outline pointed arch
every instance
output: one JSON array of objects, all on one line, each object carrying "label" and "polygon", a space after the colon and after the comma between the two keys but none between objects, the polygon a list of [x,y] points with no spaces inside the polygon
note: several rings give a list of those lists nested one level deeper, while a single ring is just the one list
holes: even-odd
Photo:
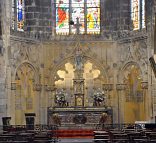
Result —
[{"label": "pointed arch", "polygon": [[14,77],[13,81],[14,79],[15,81],[17,71],[23,66],[26,65],[32,69],[35,74],[34,73],[34,78],[35,82],[38,82],[39,78],[38,80],[39,77],[38,76],[39,74],[37,70],[37,67],[32,64],[32,63],[28,61],[24,61],[18,65],[15,70],[13,78]]},{"label": "pointed arch", "polygon": [[[143,78],[143,71],[139,65],[139,64],[133,61],[130,61],[124,65],[120,70],[118,74],[118,82],[124,84],[124,88],[125,87],[122,91],[123,97],[122,95],[122,100],[126,101],[122,103],[123,117],[123,122],[126,123],[133,123],[136,121],[142,120],[146,120],[146,105],[145,107],[146,99],[146,95],[143,90],[142,86]],[[121,95],[121,92],[118,91],[118,95],[120,93]]]},{"label": "pointed arch", "polygon": [[[68,57],[64,59],[62,59],[59,63],[59,64],[52,65],[55,67],[51,67],[52,71],[51,69],[50,73],[51,77],[50,75],[51,80],[50,78],[51,82],[55,83],[54,82],[54,77],[59,69],[62,69],[62,65],[63,67],[66,63],[71,62],[74,66],[74,56],[69,56],[71,57]],[[107,66],[106,68],[105,66],[100,64],[98,60],[94,59],[91,57],[85,55],[84,58],[86,62],[88,60],[89,61],[98,67],[98,68],[101,72],[101,74],[105,77],[106,81],[107,84],[109,81],[107,70]]]},{"label": "pointed arch", "polygon": [[123,64],[124,65],[120,67],[118,71],[117,78],[117,79],[119,83],[123,83],[123,78],[124,72],[128,66],[133,65],[135,65],[137,68],[138,66],[138,68],[140,71],[142,78],[143,76],[143,70],[140,65],[140,64],[134,61],[127,61]]},{"label": "pointed arch", "polygon": [[37,76],[35,68],[31,63],[25,61],[25,62],[22,63],[16,68],[15,75],[16,90],[15,91],[15,124],[21,124],[21,125],[25,123],[25,120],[24,113],[31,112],[35,112],[35,97],[34,84],[36,79],[37,81]]}]

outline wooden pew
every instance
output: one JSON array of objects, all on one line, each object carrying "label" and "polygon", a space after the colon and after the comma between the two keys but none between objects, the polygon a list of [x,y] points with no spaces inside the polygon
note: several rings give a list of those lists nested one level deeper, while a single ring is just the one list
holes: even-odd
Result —
[{"label": "wooden pew", "polygon": [[118,142],[116,143],[121,142],[124,143],[122,142],[127,143],[129,140],[128,135],[124,133],[114,133],[112,138],[112,142],[114,143]]},{"label": "wooden pew", "polygon": [[110,143],[110,137],[108,132],[104,131],[94,131],[94,139],[93,139],[95,143],[102,143],[100,142],[106,143]]}]

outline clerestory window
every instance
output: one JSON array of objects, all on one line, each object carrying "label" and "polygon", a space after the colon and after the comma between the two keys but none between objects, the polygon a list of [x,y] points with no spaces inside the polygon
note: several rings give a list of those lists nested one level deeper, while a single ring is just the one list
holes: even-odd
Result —
[{"label": "clerestory window", "polygon": [[131,0],[131,18],[133,26],[133,30],[137,30],[145,28],[145,0]]},{"label": "clerestory window", "polygon": [[56,0],[55,7],[56,5],[56,34],[61,35],[76,34],[77,30],[77,26],[79,26],[79,34],[100,34],[100,0]]},{"label": "clerestory window", "polygon": [[12,27],[11,25],[12,29],[19,31],[24,31],[24,9],[25,7],[24,0],[12,0]]}]

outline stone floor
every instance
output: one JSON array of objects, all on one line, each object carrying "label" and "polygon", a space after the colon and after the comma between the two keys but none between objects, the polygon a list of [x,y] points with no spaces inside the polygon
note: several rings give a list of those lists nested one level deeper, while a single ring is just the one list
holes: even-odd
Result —
[{"label": "stone floor", "polygon": [[60,138],[59,143],[93,143],[93,140],[92,142],[93,139],[61,139]]}]

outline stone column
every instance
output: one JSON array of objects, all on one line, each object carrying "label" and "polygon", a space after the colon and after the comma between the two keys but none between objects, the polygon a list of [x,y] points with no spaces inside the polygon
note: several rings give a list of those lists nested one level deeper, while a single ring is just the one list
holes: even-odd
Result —
[{"label": "stone column", "polygon": [[141,84],[143,92],[143,99],[145,112],[146,116],[146,120],[150,120],[150,106],[149,106],[151,101],[147,93],[148,87],[148,82],[142,82]]},{"label": "stone column", "polygon": [[[154,1],[145,1],[147,2],[146,5],[147,6],[146,11],[146,23],[148,39],[147,38],[148,59],[153,56],[154,52],[154,16],[155,18],[154,9]],[[156,114],[155,110],[156,111],[154,102],[156,101],[155,94],[156,96],[156,78],[154,76],[151,65],[150,66],[150,62],[148,62],[148,84],[149,82],[148,89],[148,93],[147,93],[149,97],[149,101],[150,105],[149,104],[150,112],[150,122],[154,122],[155,114]]]},{"label": "stone column", "polygon": [[[11,47],[10,46],[10,21],[11,17],[10,15],[11,5],[11,1],[1,1],[2,11],[2,33],[3,47],[4,51],[2,57],[1,55],[0,59],[2,62],[0,68],[0,90],[1,88],[0,93],[0,119],[3,117],[8,116],[10,116],[11,110],[10,106],[11,89],[11,85],[10,83],[11,79],[10,77],[11,73],[9,61],[9,51]],[[2,124],[2,120],[0,120],[0,124],[1,126]]]},{"label": "stone column", "polygon": [[126,84],[120,83],[118,84],[116,84],[117,96],[117,101],[118,111],[117,109],[118,115],[117,114],[118,120],[118,124],[119,124],[123,123],[124,119],[123,120],[124,114],[124,110],[122,109],[124,109],[122,104],[124,101],[123,102],[124,97],[122,97],[123,93],[123,92],[126,88]]},{"label": "stone column", "polygon": [[12,109],[11,112],[12,110],[11,115],[12,118],[11,119],[11,124],[14,125],[15,125],[15,113],[16,115],[15,111],[16,105],[15,107],[16,99],[16,86],[17,86],[16,82],[11,82],[11,102],[12,100],[10,107],[11,105]]},{"label": "stone column", "polygon": [[42,56],[40,62],[40,74],[41,72],[40,77],[40,82],[42,86],[41,87],[40,105],[40,120],[41,118],[40,122],[41,120],[40,124],[47,124],[47,104],[48,106],[47,99],[47,95],[48,97],[45,86],[47,83],[45,82],[47,82],[45,78],[45,71],[44,56],[46,56],[46,50],[45,52],[44,47],[42,44],[42,47],[41,52],[44,53],[40,56]]},{"label": "stone column", "polygon": [[113,89],[113,84],[103,84],[103,90],[105,91],[104,94],[106,94],[107,100],[106,98],[107,102],[106,100],[107,104],[106,106],[111,106],[111,92]]},{"label": "stone column", "polygon": [[36,84],[32,86],[35,86],[33,88],[35,89],[33,89],[35,92],[35,97],[36,95],[35,101],[36,99],[35,104],[36,102],[35,107],[35,113],[36,115],[35,124],[41,124],[41,120],[40,122],[41,118],[40,116],[42,115],[40,115],[41,113],[40,109],[41,105],[41,84]]}]

